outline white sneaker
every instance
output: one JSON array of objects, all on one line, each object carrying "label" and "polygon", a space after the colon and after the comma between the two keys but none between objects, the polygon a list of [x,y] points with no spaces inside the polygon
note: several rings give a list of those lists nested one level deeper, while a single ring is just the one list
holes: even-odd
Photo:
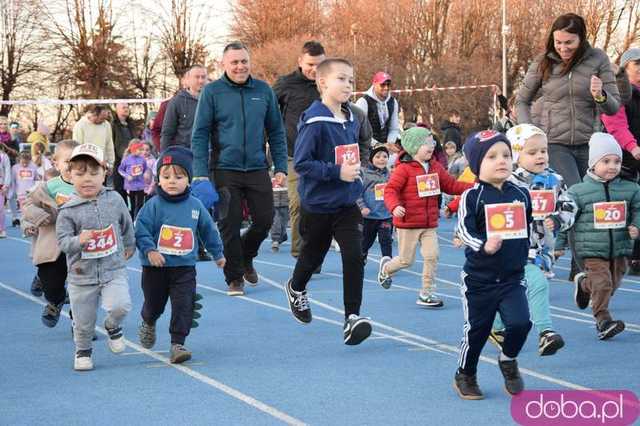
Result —
[{"label": "white sneaker", "polygon": [[126,348],[123,335],[122,329],[121,327],[113,328],[114,329],[107,328],[105,323],[105,328],[108,334],[107,342],[110,350],[114,353],[122,353]]},{"label": "white sneaker", "polygon": [[93,364],[91,354],[92,356],[92,350],[78,350],[75,355],[74,362],[74,370],[79,371],[87,371],[93,369]]}]

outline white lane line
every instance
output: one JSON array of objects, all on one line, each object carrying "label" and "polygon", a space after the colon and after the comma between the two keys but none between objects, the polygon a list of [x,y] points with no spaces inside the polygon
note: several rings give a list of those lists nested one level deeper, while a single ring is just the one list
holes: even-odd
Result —
[{"label": "white lane line", "polygon": [[[286,414],[254,398],[210,377],[189,368],[183,365],[175,364],[171,364],[169,358],[163,356],[147,349],[124,338],[125,345],[134,350],[150,357],[169,367],[173,368],[185,374],[194,379],[218,390],[248,405],[273,417],[289,425],[305,425],[304,422]],[[43,306],[47,304],[35,297],[13,287],[0,282],[0,287],[17,295]],[[107,332],[101,327],[96,327],[96,331],[107,337]],[[63,310],[62,314],[68,318],[69,314]]]},{"label": "white lane line", "polygon": [[[457,357],[459,352],[458,348],[432,339],[421,336],[371,320],[372,325],[392,333],[427,344],[431,348],[436,348],[450,356]],[[520,367],[521,373],[561,386],[577,390],[590,390],[590,388],[544,374],[525,368]],[[331,311],[344,315],[343,311],[325,303],[309,298],[312,303]],[[260,274],[260,279],[272,286],[282,291],[282,285]],[[498,366],[497,359],[491,358],[481,355],[479,360]],[[410,340],[406,342],[414,346],[423,347],[425,345]],[[256,299],[245,298],[252,301]]]},{"label": "white lane line", "polygon": [[[118,355],[122,356],[126,356],[141,355],[145,355],[144,353],[140,352],[124,352]],[[158,351],[152,351],[159,354],[162,353],[169,353],[169,351],[167,350],[162,350]]]}]

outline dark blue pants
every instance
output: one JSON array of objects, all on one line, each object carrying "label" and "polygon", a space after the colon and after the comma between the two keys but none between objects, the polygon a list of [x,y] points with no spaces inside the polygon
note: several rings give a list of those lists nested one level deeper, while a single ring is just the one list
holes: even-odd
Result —
[{"label": "dark blue pants", "polygon": [[505,339],[503,345],[503,352],[507,357],[516,358],[526,340],[529,331],[532,325],[526,295],[526,281],[511,283],[491,283],[475,281],[463,272],[461,288],[464,318],[463,337],[460,349],[459,366],[462,373],[475,376],[480,355],[490,333],[496,313],[499,312],[505,326]]},{"label": "dark blue pants", "polygon": [[376,219],[365,219],[363,221],[363,255],[365,259],[369,250],[372,246],[377,236],[381,249],[382,256],[392,257],[392,236],[393,228],[392,219],[386,219],[382,220]]}]

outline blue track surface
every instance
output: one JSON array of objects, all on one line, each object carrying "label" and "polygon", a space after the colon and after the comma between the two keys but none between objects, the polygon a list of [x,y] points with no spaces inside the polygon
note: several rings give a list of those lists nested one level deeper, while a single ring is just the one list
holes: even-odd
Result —
[{"label": "blue track surface", "polygon": [[[113,355],[106,347],[104,335],[94,344],[94,371],[78,373],[72,370],[74,348],[68,318],[63,318],[54,330],[44,327],[39,319],[44,301],[30,295],[29,286],[35,270],[28,258],[30,244],[10,228],[9,238],[0,241],[0,307],[2,344],[0,348],[0,424],[203,424],[275,424],[279,423],[340,424],[511,424],[510,401],[502,389],[502,379],[496,364],[497,350],[487,343],[477,377],[486,397],[484,401],[461,401],[453,391],[452,382],[457,363],[457,347],[462,334],[462,313],[458,283],[464,253],[449,244],[453,221],[443,220],[439,231],[441,247],[437,292],[446,302],[442,310],[426,310],[414,304],[420,284],[421,262],[396,276],[391,290],[383,290],[375,281],[380,253],[377,245],[372,249],[365,273],[363,313],[374,320],[374,336],[358,347],[342,345],[342,294],[340,254],[330,250],[320,276],[314,276],[309,286],[314,320],[307,327],[296,322],[289,312],[281,286],[294,268],[287,244],[275,255],[266,241],[254,265],[262,278],[257,288],[247,287],[246,297],[228,298],[222,274],[212,262],[198,264],[199,291],[204,297],[201,324],[188,338],[187,343],[195,358],[181,367],[168,365],[168,311],[158,324],[159,337],[153,353],[138,347],[136,333],[142,301],[138,257],[129,262],[129,279],[134,308],[123,326],[129,343],[125,354]],[[554,326],[566,340],[566,347],[553,357],[537,356],[537,333],[532,332],[519,360],[528,389],[628,389],[640,394],[640,375],[636,370],[640,336],[640,279],[628,277],[611,302],[613,316],[626,322],[628,330],[608,342],[598,341],[590,311],[579,311],[572,302],[573,286],[567,281],[568,261],[561,258],[550,287]]]}]

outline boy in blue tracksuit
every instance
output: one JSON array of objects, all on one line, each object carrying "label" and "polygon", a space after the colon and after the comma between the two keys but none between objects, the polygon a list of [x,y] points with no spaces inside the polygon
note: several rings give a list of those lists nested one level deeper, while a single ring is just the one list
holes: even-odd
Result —
[{"label": "boy in blue tracksuit", "polygon": [[353,66],[345,59],[327,59],[318,66],[316,82],[321,93],[321,101],[316,101],[301,115],[294,153],[294,167],[299,176],[298,190],[301,203],[300,233],[304,242],[292,276],[285,286],[288,303],[295,318],[302,323],[309,323],[312,318],[306,291],[306,286],[313,273],[322,263],[334,237],[341,248],[345,313],[344,344],[357,346],[371,334],[371,324],[368,318],[360,317],[363,282],[362,233],[362,215],[356,203],[362,192],[358,146],[359,125],[347,103],[352,91],[353,79]]},{"label": "boy in blue tracksuit", "polygon": [[189,186],[192,176],[192,153],[186,148],[179,146],[171,146],[163,152],[157,162],[157,172],[158,180],[157,195],[145,203],[136,220],[136,242],[143,268],[142,281],[144,300],[142,311],[142,322],[139,330],[140,344],[147,349],[152,348],[156,341],[155,323],[163,312],[168,299],[171,299],[172,313],[170,325],[171,343],[170,358],[172,363],[181,363],[191,358],[191,353],[183,346],[192,326],[194,316],[196,289],[196,265],[199,240],[197,234],[202,238],[207,249],[213,256],[218,267],[223,267],[225,263],[220,236],[210,215],[200,201],[191,195]]},{"label": "boy in blue tracksuit", "polygon": [[372,148],[369,158],[370,163],[363,171],[363,194],[357,201],[363,218],[363,258],[366,263],[368,253],[377,236],[383,257],[392,257],[393,229],[392,215],[387,209],[384,203],[384,187],[388,181],[390,174],[387,168],[389,153],[385,144],[378,144]]},{"label": "boy in blue tracksuit", "polygon": [[[528,259],[530,228],[532,221],[531,199],[527,189],[508,181],[512,171],[512,155],[509,141],[503,134],[493,131],[483,131],[472,135],[464,145],[464,152],[472,172],[479,178],[479,183],[463,193],[460,204],[457,231],[465,246],[466,261],[463,268],[461,289],[463,300],[464,324],[464,335],[461,343],[459,367],[455,375],[454,387],[462,399],[482,399],[483,395],[477,383],[476,372],[480,353],[489,335],[495,315],[499,312],[505,325],[504,340],[498,364],[505,380],[505,388],[511,396],[520,393],[525,387],[519,372],[516,358],[524,343],[531,327],[524,275],[524,270]],[[524,234],[513,232],[519,238],[503,240],[500,234],[487,235],[485,207],[503,203],[523,204],[524,216],[521,224]],[[517,209],[513,208],[516,213],[509,215],[505,210],[489,217],[489,223],[497,230],[508,230],[517,220]]]}]

